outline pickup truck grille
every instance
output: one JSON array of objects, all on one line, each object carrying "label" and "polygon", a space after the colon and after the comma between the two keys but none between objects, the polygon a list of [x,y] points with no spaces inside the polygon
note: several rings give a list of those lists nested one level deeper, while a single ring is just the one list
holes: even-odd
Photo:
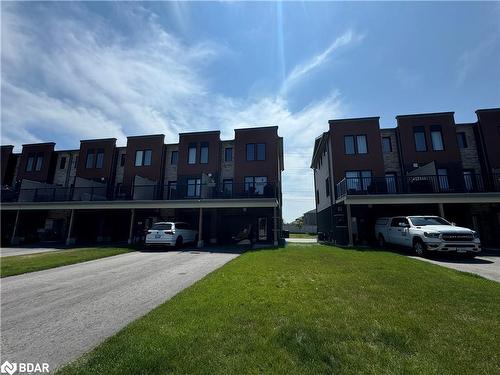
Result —
[{"label": "pickup truck grille", "polygon": [[473,241],[473,235],[468,233],[443,233],[441,238],[445,241]]}]

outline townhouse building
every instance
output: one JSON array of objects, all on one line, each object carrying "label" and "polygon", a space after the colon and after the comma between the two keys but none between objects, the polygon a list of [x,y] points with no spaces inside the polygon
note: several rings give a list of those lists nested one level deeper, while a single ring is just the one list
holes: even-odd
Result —
[{"label": "townhouse building", "polygon": [[366,244],[375,242],[374,225],[377,217],[401,215],[440,215],[457,224],[472,228],[480,233],[484,245],[500,246],[500,108],[476,110],[477,122],[456,125],[453,112],[401,115],[396,117],[396,128],[380,128],[379,117],[329,120],[329,129],[315,140],[311,166],[314,172],[316,208],[319,236],[326,241],[346,245]]},{"label": "townhouse building", "polygon": [[235,137],[231,140],[221,140],[219,131],[180,133],[177,143],[167,143],[163,134],[128,137],[126,146],[118,147],[114,138],[81,140],[79,150],[55,150],[55,143],[27,144],[22,146],[22,153],[15,153],[13,145],[1,146],[1,192],[2,244],[31,243],[41,241],[65,242],[65,244],[120,241],[138,242],[143,239],[146,231],[154,222],[165,220],[186,222],[199,231],[199,246],[208,243],[231,243],[239,232],[246,231],[253,241],[277,244],[282,228],[282,206],[281,175],[284,169],[283,156],[283,139],[278,134],[278,127],[256,127],[245,129],[235,129]]}]

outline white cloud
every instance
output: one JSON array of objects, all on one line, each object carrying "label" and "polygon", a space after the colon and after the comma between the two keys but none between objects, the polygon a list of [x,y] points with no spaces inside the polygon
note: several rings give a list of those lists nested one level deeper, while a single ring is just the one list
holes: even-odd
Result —
[{"label": "white cloud", "polygon": [[313,70],[317,68],[326,62],[327,62],[333,53],[335,51],[341,47],[348,45],[352,43],[361,41],[364,37],[363,35],[359,35],[350,30],[336,38],[325,50],[309,59],[303,63],[296,66],[292,70],[288,75],[283,83],[280,93],[284,94],[295,84],[305,77]]},{"label": "white cloud", "polygon": [[[135,27],[135,34],[126,37],[98,16],[86,14],[86,9],[71,4],[73,17],[66,17],[46,12],[41,14],[37,23],[25,16],[22,7],[2,4],[2,125],[1,132],[2,144],[15,144],[18,151],[20,145],[28,142],[57,141],[56,149],[77,148],[80,139],[114,137],[124,146],[126,136],[136,134],[165,133],[167,142],[177,142],[178,132],[212,129],[220,129],[224,138],[234,137],[233,128],[247,126],[278,125],[285,144],[285,169],[284,180],[285,200],[284,219],[289,220],[314,207],[312,172],[309,167],[314,138],[327,128],[327,119],[342,115],[340,94],[335,91],[321,101],[311,103],[298,111],[292,111],[285,97],[271,95],[258,98],[234,98],[212,92],[204,76],[208,64],[221,58],[226,52],[224,48],[209,41],[187,46],[163,29],[157,22],[155,16],[142,8],[125,8],[127,23]],[[287,86],[299,79],[328,59],[334,50],[359,38],[350,31],[339,38],[324,52],[294,69],[287,79]]]}]

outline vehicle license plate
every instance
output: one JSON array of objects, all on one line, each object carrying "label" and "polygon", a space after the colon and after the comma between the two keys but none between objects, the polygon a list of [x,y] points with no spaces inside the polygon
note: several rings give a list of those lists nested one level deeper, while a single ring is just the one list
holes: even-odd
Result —
[{"label": "vehicle license plate", "polygon": [[161,234],[156,234],[155,237],[156,239],[161,238]]},{"label": "vehicle license plate", "polygon": [[456,248],[456,251],[459,253],[464,253],[467,251],[464,249],[460,248]]}]

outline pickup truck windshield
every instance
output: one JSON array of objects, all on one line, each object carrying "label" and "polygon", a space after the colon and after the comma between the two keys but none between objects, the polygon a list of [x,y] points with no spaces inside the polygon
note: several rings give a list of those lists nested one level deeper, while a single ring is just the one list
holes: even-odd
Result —
[{"label": "pickup truck windshield", "polygon": [[413,225],[416,226],[437,225],[451,225],[449,222],[442,218],[438,217],[410,217],[410,219]]}]

